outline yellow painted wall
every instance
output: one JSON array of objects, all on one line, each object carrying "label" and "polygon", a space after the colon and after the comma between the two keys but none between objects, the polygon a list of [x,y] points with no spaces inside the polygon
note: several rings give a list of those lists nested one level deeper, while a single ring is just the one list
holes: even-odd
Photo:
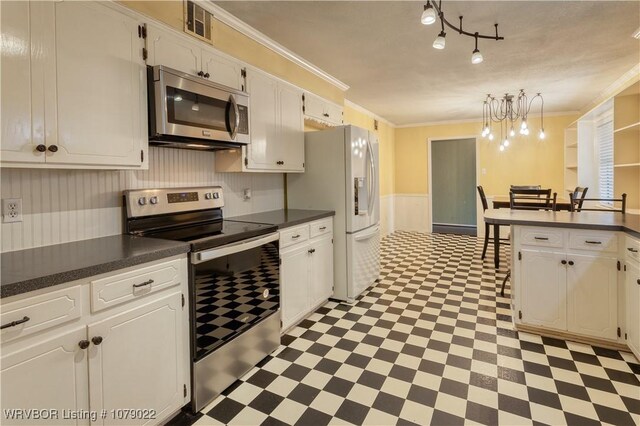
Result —
[{"label": "yellow painted wall", "polygon": [[350,124],[367,129],[377,134],[379,143],[379,157],[380,195],[387,195],[395,193],[395,128],[381,121],[378,121],[378,131],[374,130],[374,117],[355,109],[345,105],[343,119],[345,124]]},{"label": "yellow painted wall", "polygon": [[[214,47],[240,60],[252,65],[302,88],[339,104],[344,102],[344,92],[337,87],[308,71],[223,23],[214,20],[213,29]],[[179,31],[183,31],[184,21],[183,2],[171,0],[167,1],[139,1],[121,0],[120,3],[129,8],[151,17]]]},{"label": "yellow painted wall", "polygon": [[518,185],[539,184],[543,187],[550,187],[561,197],[565,196],[563,177],[564,166],[563,157],[564,129],[577,118],[576,114],[560,116],[545,117],[545,140],[540,141],[537,137],[538,127],[537,118],[530,119],[532,131],[529,137],[516,137],[504,152],[499,151],[498,137],[492,142],[479,136],[483,125],[479,122],[435,125],[407,128],[396,128],[395,133],[395,192],[401,194],[428,194],[428,170],[427,139],[432,139],[477,136],[479,145],[479,168],[486,168],[486,175],[480,174],[479,184],[483,186],[488,195],[507,195],[511,184]]}]

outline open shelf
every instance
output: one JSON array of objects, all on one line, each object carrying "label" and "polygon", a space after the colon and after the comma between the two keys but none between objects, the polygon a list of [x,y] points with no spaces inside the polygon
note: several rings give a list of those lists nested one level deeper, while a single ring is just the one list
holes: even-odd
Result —
[{"label": "open shelf", "polygon": [[634,167],[640,167],[640,163],[623,163],[619,164],[614,164],[614,168]]},{"label": "open shelf", "polygon": [[637,123],[630,124],[628,125],[614,130],[614,134],[625,132],[629,132],[638,131],[640,132],[640,122],[635,122]]}]

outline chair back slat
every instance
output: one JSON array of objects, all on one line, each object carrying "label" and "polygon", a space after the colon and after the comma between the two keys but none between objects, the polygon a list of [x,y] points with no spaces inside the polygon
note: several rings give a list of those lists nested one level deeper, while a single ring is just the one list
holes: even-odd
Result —
[{"label": "chair back slat", "polygon": [[477,188],[481,201],[483,207],[483,211],[486,211],[488,208],[488,204],[486,196],[482,186],[477,186]]},{"label": "chair back slat", "polygon": [[581,187],[577,186],[573,192],[574,193],[570,193],[570,197],[571,203],[570,210],[576,209],[576,211],[580,211],[583,205],[588,189],[588,187]]},{"label": "chair back slat", "polygon": [[551,188],[547,189],[531,189],[510,191],[510,208],[516,210],[538,210],[555,211],[557,206],[557,193],[551,193]]},{"label": "chair back slat", "polygon": [[[623,193],[620,198],[587,198],[583,197],[577,200],[572,192],[570,195],[570,207],[572,212],[589,211],[600,211],[617,212],[625,214],[626,212],[626,202],[627,194]],[[605,201],[607,203],[613,203],[613,207],[604,206]],[[585,202],[589,203],[585,208],[584,204]],[[616,207],[616,203],[620,203],[618,207]]]}]

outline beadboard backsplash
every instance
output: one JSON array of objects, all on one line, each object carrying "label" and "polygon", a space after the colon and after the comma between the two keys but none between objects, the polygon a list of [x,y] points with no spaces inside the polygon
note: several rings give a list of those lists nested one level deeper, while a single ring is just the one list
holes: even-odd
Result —
[{"label": "beadboard backsplash", "polygon": [[[215,185],[222,186],[225,200],[224,217],[284,208],[284,186],[282,174],[246,173],[216,173],[214,169],[215,152],[207,152],[150,147],[149,170],[143,171],[67,170],[39,169],[1,169],[1,198],[22,198],[23,223],[2,223],[1,252],[11,251],[118,234],[122,233],[122,190],[129,189]],[[247,201],[242,200],[244,188],[251,188],[252,198]]]}]

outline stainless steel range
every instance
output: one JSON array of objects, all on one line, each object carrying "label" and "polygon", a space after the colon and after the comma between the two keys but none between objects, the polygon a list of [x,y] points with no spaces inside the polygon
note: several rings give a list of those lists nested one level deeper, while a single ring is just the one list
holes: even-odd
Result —
[{"label": "stainless steel range", "polygon": [[221,187],[200,187],[194,188],[131,190],[124,193],[124,204],[126,211],[126,232],[134,235],[190,242],[189,268],[192,374],[192,410],[199,411],[236,380],[246,373],[261,360],[276,349],[280,343],[279,242],[276,226],[222,220],[223,195]]}]

